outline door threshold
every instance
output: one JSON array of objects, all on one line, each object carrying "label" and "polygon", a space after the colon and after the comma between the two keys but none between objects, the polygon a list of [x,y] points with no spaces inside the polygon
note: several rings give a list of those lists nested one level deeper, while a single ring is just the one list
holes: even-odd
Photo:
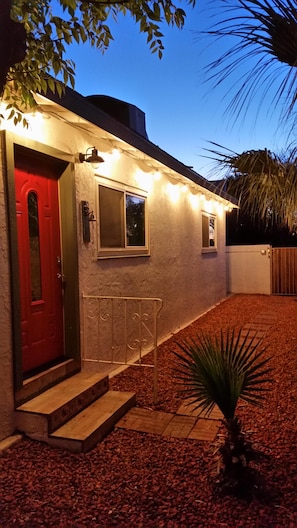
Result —
[{"label": "door threshold", "polygon": [[62,361],[58,363],[56,362],[50,366],[48,365],[44,366],[40,372],[31,373],[30,377],[27,377],[23,382],[23,386],[15,394],[15,404],[18,406],[48,389],[63,380],[80,371],[81,369],[81,364],[80,359],[65,359],[65,356]]},{"label": "door threshold", "polygon": [[35,368],[25,373],[24,374],[24,383],[28,380],[36,377],[56,367],[57,366],[61,365],[68,361],[70,359],[65,356],[61,356],[61,357]]}]

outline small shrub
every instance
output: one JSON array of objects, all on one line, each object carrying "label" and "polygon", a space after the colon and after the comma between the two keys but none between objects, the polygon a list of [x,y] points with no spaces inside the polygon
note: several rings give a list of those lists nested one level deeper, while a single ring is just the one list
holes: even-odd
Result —
[{"label": "small shrub", "polygon": [[192,340],[181,343],[177,343],[182,352],[175,354],[178,359],[179,363],[175,371],[175,376],[183,386],[182,391],[201,412],[210,413],[216,404],[224,416],[223,422],[226,432],[225,440],[220,449],[222,463],[220,473],[221,482],[225,485],[232,486],[238,485],[247,472],[246,469],[250,461],[257,458],[257,453],[245,438],[240,421],[235,414],[239,399],[258,407],[263,405],[265,393],[270,388],[266,385],[274,381],[269,377],[272,370],[268,365],[271,358],[264,357],[265,350],[260,350],[260,340],[247,335],[243,338],[241,329],[236,337],[234,330],[228,329],[224,337],[222,330],[219,338],[206,335],[198,336],[196,340]]}]

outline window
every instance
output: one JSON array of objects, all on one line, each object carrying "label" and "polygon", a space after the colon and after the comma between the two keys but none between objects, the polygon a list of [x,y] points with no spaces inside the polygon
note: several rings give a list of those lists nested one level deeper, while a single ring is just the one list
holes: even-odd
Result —
[{"label": "window", "polygon": [[202,249],[212,250],[216,249],[217,244],[216,237],[216,220],[215,216],[209,215],[203,212],[202,217]]},{"label": "window", "polygon": [[99,257],[129,256],[148,255],[147,214],[147,204],[145,196],[123,189],[112,188],[99,184]]},{"label": "window", "polygon": [[32,302],[36,301],[41,300],[42,296],[41,277],[40,252],[39,220],[38,215],[38,199],[37,194],[33,191],[28,192],[28,215],[29,237],[29,247],[30,265],[31,287],[31,298]]}]

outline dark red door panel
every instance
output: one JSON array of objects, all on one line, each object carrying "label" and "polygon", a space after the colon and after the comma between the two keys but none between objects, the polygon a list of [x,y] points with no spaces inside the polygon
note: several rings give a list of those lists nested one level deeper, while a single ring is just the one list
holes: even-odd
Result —
[{"label": "dark red door panel", "polygon": [[15,168],[17,226],[18,230],[18,243],[20,278],[22,343],[23,361],[23,370],[26,372],[56,359],[63,355],[63,297],[61,277],[61,256],[59,214],[58,183],[55,178],[47,178],[22,169]]}]

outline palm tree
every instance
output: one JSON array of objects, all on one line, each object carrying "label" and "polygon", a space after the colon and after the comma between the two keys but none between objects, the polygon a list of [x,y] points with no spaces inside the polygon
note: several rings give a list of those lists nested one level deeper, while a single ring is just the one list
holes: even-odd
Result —
[{"label": "palm tree", "polygon": [[208,415],[216,404],[224,416],[223,422],[226,429],[226,436],[224,444],[220,449],[223,463],[222,482],[229,484],[236,485],[240,483],[250,460],[254,458],[256,453],[251,444],[245,440],[240,421],[235,414],[239,399],[256,406],[262,406],[264,398],[264,392],[268,390],[267,383],[273,382],[269,376],[272,369],[267,365],[270,359],[263,356],[264,350],[259,350],[259,340],[255,338],[250,338],[249,334],[243,337],[240,330],[236,338],[234,330],[228,330],[225,337],[221,331],[220,339],[206,335],[200,336],[195,340],[177,344],[182,352],[175,354],[179,361],[176,371],[176,377],[183,386],[182,390],[191,403]]},{"label": "palm tree", "polygon": [[296,68],[297,64],[297,16],[296,3],[289,0],[221,0],[221,12],[228,13],[227,17],[216,24],[206,33],[219,39],[235,37],[236,43],[208,66],[208,77],[217,85],[237,74],[241,64],[245,69],[245,73],[237,75],[238,88],[228,108],[238,117],[244,110],[248,110],[257,93],[262,92],[262,100],[270,94],[273,102],[272,108],[283,100],[284,104],[283,117],[293,116],[293,126],[296,118],[295,107],[297,88]]},{"label": "palm tree", "polygon": [[237,198],[243,215],[247,215],[254,220],[258,219],[266,226],[288,227],[291,233],[297,234],[297,148],[288,149],[285,153],[278,155],[266,149],[245,151],[240,154],[213,143],[213,149],[207,149],[215,163],[217,170],[224,171],[225,178],[221,181],[221,186],[230,194]]}]

